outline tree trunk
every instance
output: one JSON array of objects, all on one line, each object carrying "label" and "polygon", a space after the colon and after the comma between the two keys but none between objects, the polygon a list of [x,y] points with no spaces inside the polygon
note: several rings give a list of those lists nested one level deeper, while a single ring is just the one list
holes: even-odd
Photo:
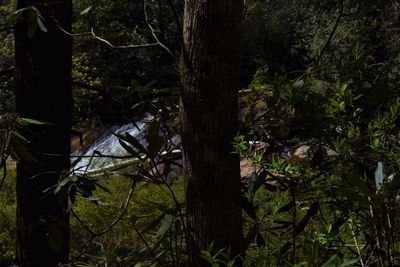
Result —
[{"label": "tree trunk", "polygon": [[48,32],[42,32],[39,27],[34,36],[30,38],[27,34],[27,25],[23,23],[17,26],[15,36],[16,92],[16,106],[19,116],[52,123],[49,125],[31,125],[24,129],[23,133],[30,143],[28,148],[35,157],[37,161],[31,162],[22,156],[17,165],[17,264],[22,267],[49,267],[68,262],[69,238],[69,215],[65,212],[66,200],[52,194],[47,196],[42,192],[56,184],[62,176],[68,172],[70,167],[70,135],[72,119],[71,71],[72,39],[58,28],[56,22],[67,31],[71,30],[72,11],[71,0],[65,0],[49,2],[42,0],[33,1],[25,0],[18,0],[18,9],[31,5],[39,9]]},{"label": "tree trunk", "polygon": [[190,266],[209,266],[199,256],[199,252],[206,249],[213,241],[215,250],[223,248],[229,249],[232,256],[240,255],[242,248],[242,219],[239,159],[238,155],[232,153],[233,148],[231,143],[237,131],[238,124],[239,50],[240,26],[242,16],[243,0],[185,0],[184,27],[183,70],[181,100],[181,124],[184,165],[184,174],[186,181],[186,208],[188,228],[188,245]]}]

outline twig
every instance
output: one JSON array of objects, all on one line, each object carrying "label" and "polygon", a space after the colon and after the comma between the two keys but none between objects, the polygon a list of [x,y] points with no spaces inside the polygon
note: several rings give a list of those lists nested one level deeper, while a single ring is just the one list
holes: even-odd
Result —
[{"label": "twig", "polygon": [[152,36],[155,40],[156,42],[145,44],[134,44],[118,46],[113,44],[109,41],[95,34],[94,29],[92,26],[90,32],[86,32],[74,34],[69,32],[61,27],[61,26],[58,22],[54,17],[52,18],[55,22],[58,28],[63,32],[68,35],[72,37],[91,35],[93,38],[103,43],[104,43],[110,47],[116,49],[124,49],[141,48],[145,48],[159,46],[163,49],[170,55],[173,57],[176,63],[178,62],[177,58],[175,56],[168,47],[161,42],[155,33],[154,29],[151,25],[148,18],[147,9],[147,2],[148,1],[144,0],[143,7],[144,5],[144,10],[145,20],[147,25],[151,32]]},{"label": "twig", "polygon": [[[188,233],[184,218],[183,212],[180,206],[180,204],[175,194],[164,175],[160,173],[160,172],[154,159],[151,159],[153,167],[154,165],[155,167],[155,168],[151,169],[152,175],[155,176],[154,170],[153,169],[157,172],[157,176],[161,178],[166,186],[172,197],[175,204],[176,204],[178,211],[179,216],[181,221],[184,234],[184,238],[187,244],[188,242]],[[187,246],[187,250],[189,249]]]},{"label": "twig", "polygon": [[128,210],[128,207],[130,202],[133,195],[133,192],[136,185],[136,181],[133,181],[131,187],[124,204],[121,209],[119,214],[114,220],[114,221],[101,231],[99,232],[95,232],[81,220],[77,214],[71,209],[72,214],[85,229],[86,230],[91,234],[91,238],[90,238],[88,243],[85,246],[80,254],[73,259],[71,260],[75,260],[81,257],[82,257],[89,247],[93,242],[95,238],[104,234],[111,230],[125,215]]},{"label": "twig", "polygon": [[151,33],[153,37],[156,41],[157,45],[158,45],[162,48],[170,55],[171,55],[175,62],[176,63],[178,63],[178,61],[174,54],[172,53],[170,49],[161,42],[155,33],[155,31],[153,27],[151,25],[149,21],[147,10],[147,0],[143,0],[143,7],[145,18],[146,23],[151,32]]},{"label": "twig", "polygon": [[138,44],[132,45],[134,44],[119,46],[113,45],[111,42],[101,37],[100,37],[94,33],[94,29],[92,27],[91,29],[91,35],[92,35],[94,39],[98,40],[106,44],[110,47],[116,49],[121,49],[138,48],[142,48],[149,47],[160,46],[164,48],[162,44],[158,42],[158,40],[154,43],[142,44]]},{"label": "twig", "polygon": [[265,111],[256,118],[248,125],[246,126],[249,127],[249,128],[254,125],[260,120],[275,109],[279,105],[280,101],[277,101],[272,107]]},{"label": "twig", "polygon": [[153,258],[157,257],[156,256],[155,252],[154,254],[154,249],[150,247],[150,246],[146,240],[143,235],[136,226],[134,221],[133,223],[132,221],[132,226],[135,231],[146,247],[150,252]]},{"label": "twig", "polygon": [[141,48],[145,48],[159,46],[164,47],[158,42],[143,44],[133,44],[118,46],[113,44],[109,41],[95,34],[93,26],[90,32],[73,33],[69,32],[63,28],[61,26],[56,19],[52,17],[52,18],[55,22],[58,28],[64,33],[73,38],[76,37],[87,36],[91,36],[95,39],[103,43],[104,43],[110,47],[116,49],[124,49]]},{"label": "twig", "polygon": [[352,234],[356,249],[357,249],[358,256],[360,257],[360,262],[362,267],[365,267],[365,265],[361,256],[362,256],[362,254],[359,246],[357,240],[356,236],[351,223],[347,224],[349,225],[350,230]]},{"label": "twig", "polygon": [[296,198],[296,181],[293,180],[295,179],[290,179],[293,183],[290,187],[291,194],[292,198],[292,202],[294,203],[293,208],[293,215],[292,213],[293,224],[292,239],[293,245],[292,258],[292,262],[296,262],[296,223],[297,217]]},{"label": "twig", "polygon": [[3,186],[7,175],[7,171],[6,162],[4,162],[3,165],[2,170],[3,168],[3,174],[2,179],[0,183],[0,192]]},{"label": "twig", "polygon": [[[382,253],[381,255],[382,248],[379,236],[379,231],[377,225],[377,223],[374,223],[374,230],[376,241],[377,246],[379,255],[378,254],[379,263],[380,261],[380,266],[385,266],[384,264],[384,260],[382,257]],[[375,217],[374,211],[373,207],[371,203],[372,203],[371,197],[368,197],[369,205],[369,209],[371,218],[374,219]],[[365,172],[364,175],[366,176]]]},{"label": "twig", "polygon": [[340,8],[338,18],[337,18],[333,28],[327,40],[322,49],[315,62],[315,65],[318,65],[322,57],[330,43],[334,35],[343,16],[343,12],[344,8],[343,0],[341,0],[340,3]]}]

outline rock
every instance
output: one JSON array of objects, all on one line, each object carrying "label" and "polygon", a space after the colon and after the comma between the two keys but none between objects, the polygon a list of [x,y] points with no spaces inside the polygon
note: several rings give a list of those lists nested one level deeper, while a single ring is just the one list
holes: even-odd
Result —
[{"label": "rock", "polygon": [[293,157],[297,157],[295,158],[302,160],[306,159],[310,159],[312,155],[312,153],[310,149],[311,147],[307,145],[301,145],[301,146],[295,149],[293,153]]},{"label": "rock", "polygon": [[257,172],[259,171],[261,167],[256,165],[255,164],[251,162],[251,160],[247,158],[242,158],[240,162],[240,171],[241,177],[249,177],[254,171]]}]

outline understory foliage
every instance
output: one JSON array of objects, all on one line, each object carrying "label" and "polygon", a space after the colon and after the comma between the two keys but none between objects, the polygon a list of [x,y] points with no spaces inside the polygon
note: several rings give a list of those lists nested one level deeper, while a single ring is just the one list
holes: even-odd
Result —
[{"label": "understory foliage", "polygon": [[[330,263],[323,266],[346,266],[350,264],[365,266],[394,266],[398,264],[398,220],[399,166],[398,153],[400,100],[398,89],[398,73],[396,67],[396,59],[372,64],[367,45],[357,41],[347,57],[348,65],[336,79],[324,80],[320,72],[310,68],[296,79],[291,79],[284,74],[272,77],[268,67],[260,68],[250,86],[252,91],[247,97],[250,108],[245,116],[243,131],[235,140],[236,151],[253,162],[255,170],[244,187],[244,209],[250,220],[247,236],[253,254],[266,264],[276,266],[291,264],[310,266],[321,266],[328,258]],[[250,146],[248,141],[256,139],[261,141]]]},{"label": "understory foliage", "polygon": [[[232,145],[232,152],[240,154],[243,174],[242,181],[245,251],[244,255],[230,255],[229,248],[215,251],[212,243],[200,254],[212,266],[237,266],[240,262],[245,266],[400,266],[399,190],[400,186],[400,120],[399,63],[397,1],[312,1],[248,0],[244,20],[242,48],[241,84],[248,89],[239,98],[241,127]],[[152,117],[145,134],[146,146],[129,133],[119,133],[120,144],[127,152],[125,164],[100,172],[72,172],[46,193],[68,198],[71,215],[71,266],[186,266],[186,229],[181,161],[175,150],[180,148],[177,124],[179,80],[179,56],[181,40],[181,20],[183,0],[147,1],[148,22],[143,13],[143,2],[119,1],[75,1],[74,21],[75,47],[73,59],[73,78],[75,105],[75,127],[84,130],[100,124],[117,124],[136,120],[146,114]],[[13,79],[9,71],[12,67],[13,45],[11,30],[1,27],[0,66],[0,166],[3,170],[0,177],[0,266],[12,266],[15,253],[15,218],[14,165],[10,157],[28,157],[20,131],[24,126],[42,123],[13,116]],[[156,34],[169,51],[159,46],[138,49],[114,48],[93,37],[92,32],[115,46],[152,43]],[[14,9],[11,1],[0,1],[0,23],[7,25],[6,19]]]}]

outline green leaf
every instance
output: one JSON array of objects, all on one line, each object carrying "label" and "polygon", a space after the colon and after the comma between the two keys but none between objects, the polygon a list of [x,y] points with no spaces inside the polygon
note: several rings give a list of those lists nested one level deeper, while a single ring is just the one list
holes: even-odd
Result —
[{"label": "green leaf", "polygon": [[291,226],[293,224],[292,221],[277,220],[273,220],[274,223],[286,226],[287,227]]},{"label": "green leaf", "polygon": [[29,147],[29,143],[27,139],[22,135],[16,131],[12,131],[10,141],[11,155],[17,160],[22,160],[29,164],[36,163],[37,161],[36,157],[34,155],[31,151]]},{"label": "green leaf", "polygon": [[111,195],[112,195],[112,192],[107,188],[96,182],[95,181],[95,185],[99,188],[103,190],[105,192]]},{"label": "green leaf", "polygon": [[140,142],[133,136],[130,133],[126,132],[125,135],[122,135],[114,133],[115,137],[116,136],[123,141],[124,141],[129,144],[133,147],[137,149],[140,153],[147,154],[147,152],[146,150]]},{"label": "green leaf", "polygon": [[171,227],[175,219],[175,216],[168,214],[167,214],[164,219],[158,231],[158,235],[160,240],[164,237],[167,232]]},{"label": "green leaf", "polygon": [[290,210],[294,206],[294,202],[292,201],[278,208],[277,212],[276,210],[277,213],[281,212],[285,212]]},{"label": "green leaf", "polygon": [[304,85],[304,81],[305,80],[301,79],[293,83],[293,88],[295,89],[299,89],[303,87]]},{"label": "green leaf", "polygon": [[347,176],[348,181],[359,189],[360,191],[361,192],[367,196],[371,196],[372,194],[372,192],[368,185],[367,186],[366,182],[359,178],[358,176],[354,175],[351,175]]},{"label": "green leaf", "polygon": [[10,25],[15,26],[20,23],[25,23],[29,21],[27,20],[30,20],[34,14],[35,13],[33,8],[31,7],[33,6],[28,6],[17,10],[12,13],[7,20],[6,24]]},{"label": "green leaf", "polygon": [[147,225],[145,229],[141,231],[141,234],[147,233],[154,230],[160,223],[163,219],[165,217],[165,213],[163,214],[162,214],[156,218],[150,223]]},{"label": "green leaf", "polygon": [[339,267],[341,263],[341,262],[340,258],[336,255],[335,255],[331,257],[328,261],[324,263],[321,267]]},{"label": "green leaf", "polygon": [[22,117],[18,119],[18,122],[22,125],[32,125],[30,124],[37,125],[55,125],[53,124],[48,122],[32,119],[28,118],[24,118]]},{"label": "green leaf", "polygon": [[340,97],[344,97],[345,95],[345,93],[347,89],[348,85],[347,84],[343,84],[337,87],[337,93]]},{"label": "green leaf", "polygon": [[350,200],[355,201],[356,201],[365,205],[369,205],[369,202],[367,198],[357,192],[356,191],[354,188],[350,188],[346,187],[347,188],[342,188],[340,191],[344,197],[345,197]]},{"label": "green leaf", "polygon": [[60,186],[65,186],[71,179],[72,181],[72,175],[71,177],[67,177],[63,179],[59,182]]},{"label": "green leaf", "polygon": [[160,202],[153,201],[149,200],[147,200],[144,202],[136,201],[136,203],[138,203],[142,205],[143,207],[152,209],[156,209],[164,213],[170,213],[168,212],[172,209],[167,204]]},{"label": "green leaf", "polygon": [[32,19],[30,20],[29,21],[27,27],[27,35],[29,38],[33,38],[37,31],[38,26],[37,19]]},{"label": "green leaf", "polygon": [[339,266],[341,267],[345,267],[350,266],[359,261],[360,261],[360,258],[355,258],[351,259],[344,259],[341,265]]},{"label": "green leaf", "polygon": [[56,187],[53,192],[55,194],[56,194],[60,191],[62,187],[61,183],[58,183]]},{"label": "green leaf", "polygon": [[257,223],[250,227],[250,228],[245,239],[246,245],[247,248],[256,238],[259,233],[259,224]]},{"label": "green leaf", "polygon": [[249,188],[251,193],[255,194],[260,187],[265,183],[265,179],[267,175],[264,171],[258,174],[255,172],[252,173],[249,182]]},{"label": "green leaf", "polygon": [[42,18],[39,16],[37,18],[37,23],[39,27],[43,32],[47,32],[48,31],[46,27],[43,22]]},{"label": "green leaf", "polygon": [[249,200],[249,199],[243,196],[242,197],[242,208],[246,213],[248,215],[253,219],[256,220],[257,218],[256,212],[254,207],[252,203]]},{"label": "green leaf", "polygon": [[294,234],[297,235],[301,233],[304,230],[308,223],[311,218],[317,214],[319,208],[319,204],[316,202],[312,204],[311,205],[306,214],[300,221],[300,222],[296,224],[294,231]]},{"label": "green leaf", "polygon": [[92,6],[90,6],[88,7],[81,12],[80,15],[83,15],[89,12],[92,8]]},{"label": "green leaf", "polygon": [[256,239],[256,243],[259,248],[261,247],[265,247],[266,243],[263,237],[260,233],[257,233]]},{"label": "green leaf", "polygon": [[140,155],[130,146],[123,141],[121,140],[119,140],[120,145],[130,154],[138,158],[140,158]]},{"label": "green leaf", "polygon": [[385,184],[384,190],[385,190],[386,195],[391,196],[397,192],[399,190],[400,186],[400,173],[398,173],[394,175],[392,179],[389,183]]}]

